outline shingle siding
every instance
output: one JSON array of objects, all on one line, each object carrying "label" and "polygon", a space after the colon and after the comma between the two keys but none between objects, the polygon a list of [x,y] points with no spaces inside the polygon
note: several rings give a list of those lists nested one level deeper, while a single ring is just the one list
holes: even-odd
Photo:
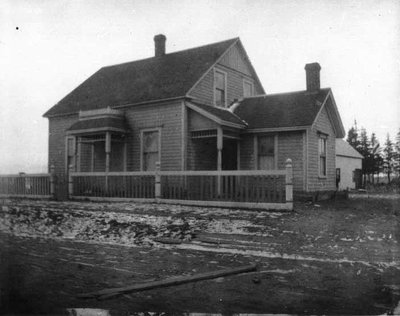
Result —
[{"label": "shingle siding", "polygon": [[[227,73],[227,104],[228,106],[233,103],[235,99],[238,100],[243,97],[244,92],[243,91],[243,80],[245,79],[252,82],[254,86],[256,85],[254,81],[248,77],[240,73],[228,68],[219,66],[221,67],[218,68],[221,69]],[[254,87],[255,95],[259,93],[256,87]]]},{"label": "shingle siding", "polygon": [[[292,159],[293,167],[293,183],[295,192],[304,190],[304,162],[303,158],[304,154],[303,137],[304,132],[283,132],[277,134],[277,149],[278,169],[285,169],[285,166],[287,158]],[[255,169],[256,159],[254,151],[254,134],[244,134],[240,142],[240,168],[243,170],[251,170]]]},{"label": "shingle siding", "polygon": [[[182,139],[181,125],[182,125],[182,102],[176,102],[169,104],[163,104],[140,106],[134,107],[126,110],[126,117],[130,130],[127,140],[128,144],[127,153],[127,170],[132,171],[140,171],[140,132],[142,129],[161,128],[161,166],[162,170],[181,170],[182,155],[181,151]],[[69,116],[55,117],[49,119],[49,164],[54,163],[56,174],[65,174],[66,170],[65,162],[66,156],[65,150],[66,148],[66,131],[70,126],[78,121],[78,115]],[[91,145],[83,145],[80,159],[82,163],[81,167],[81,171],[90,171]],[[104,166],[97,164],[94,171],[104,171]]]},{"label": "shingle siding", "polygon": [[60,175],[65,174],[66,170],[66,155],[65,151],[66,147],[66,130],[74,123],[78,121],[78,114],[73,115],[49,118],[49,166],[54,163],[56,175]]},{"label": "shingle siding", "polygon": [[304,162],[303,158],[304,154],[303,137],[303,132],[289,132],[285,133],[278,133],[278,169],[285,169],[286,165],[286,161],[289,157],[292,161],[293,171],[293,187],[295,191],[302,191],[305,189],[304,184]]},{"label": "shingle siding", "polygon": [[[262,89],[256,82],[255,78],[252,78],[249,66],[240,53],[237,46],[233,46],[216,65],[215,68],[224,71],[227,75],[227,107],[236,99],[239,99],[243,97],[243,81],[244,79],[252,81],[254,84],[254,94],[262,94]],[[195,86],[190,93],[190,95],[199,101],[208,105],[214,105],[214,69],[211,69]]]},{"label": "shingle siding", "polygon": [[219,62],[219,64],[235,69],[240,72],[248,76],[251,76],[251,71],[249,66],[245,60],[241,52],[239,51],[238,44],[236,44],[228,50]]},{"label": "shingle siding", "polygon": [[141,167],[140,162],[140,150],[141,142],[140,138],[141,130],[146,129],[161,129],[161,170],[181,170],[182,166],[182,154],[181,150],[182,142],[182,102],[176,102],[174,103],[138,106],[127,109],[125,115],[131,132],[128,138],[128,147],[127,154],[128,158],[127,171],[139,171]]},{"label": "shingle siding", "polygon": [[[330,191],[336,189],[335,170],[335,144],[336,140],[334,131],[325,108],[324,106],[313,127],[308,131],[308,191],[312,192],[315,191]],[[319,156],[318,147],[319,133],[327,134],[327,177],[319,177]]]},{"label": "shingle siding", "polygon": [[195,98],[200,102],[204,103],[208,105],[213,105],[214,103],[213,88],[213,80],[214,72],[211,70],[198,82],[190,93],[190,96]]},{"label": "shingle siding", "polygon": [[254,144],[254,134],[243,134],[240,141],[240,169],[243,170],[254,170],[255,168]]}]

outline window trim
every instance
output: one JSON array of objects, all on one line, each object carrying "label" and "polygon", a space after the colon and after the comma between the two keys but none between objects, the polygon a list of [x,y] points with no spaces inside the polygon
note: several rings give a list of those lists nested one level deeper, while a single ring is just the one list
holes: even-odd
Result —
[{"label": "window trim", "polygon": [[[328,136],[324,134],[319,133],[318,138],[318,177],[321,178],[327,178],[327,165],[328,147],[327,145],[328,141]],[[321,171],[321,157],[324,157],[325,159],[325,166],[324,171],[325,169],[325,174],[322,174]],[[323,156],[320,150],[320,141],[323,140],[324,140],[324,154]]]},{"label": "window trim", "polygon": [[[72,157],[72,164],[74,168],[73,170],[76,171],[77,166],[76,165],[76,149],[77,151],[76,144],[76,137],[74,136],[66,136],[65,139],[65,166],[66,166],[65,170],[65,174],[68,174],[69,172],[68,158],[71,157]],[[72,140],[72,145],[73,155],[69,155],[69,140]]]},{"label": "window trim", "polygon": [[161,138],[162,140],[161,133],[161,128],[159,127],[157,128],[151,128],[141,129],[140,132],[140,171],[144,171],[143,151],[143,142],[144,136],[143,138],[144,133],[149,132],[158,132],[158,138],[159,136],[158,143],[158,160],[160,163],[160,169],[161,167]]},{"label": "window trim", "polygon": [[270,169],[273,170],[277,170],[278,168],[278,134],[255,134],[254,137],[254,142],[255,166],[255,170],[262,170],[260,169],[259,168],[259,153],[258,151],[259,137],[268,136],[273,137],[274,141],[274,169]]},{"label": "window trim", "polygon": [[245,89],[245,84],[250,84],[251,86],[251,94],[248,96],[247,97],[250,97],[255,95],[254,90],[254,82],[251,80],[244,78],[243,79],[243,98],[245,98],[246,96],[244,95]]},{"label": "window trim", "polygon": [[225,95],[223,108],[226,108],[228,103],[227,100],[227,72],[222,70],[218,68],[214,68],[213,77],[213,100],[214,106],[218,107],[222,107],[216,104],[216,74],[217,72],[224,75],[224,94]]}]

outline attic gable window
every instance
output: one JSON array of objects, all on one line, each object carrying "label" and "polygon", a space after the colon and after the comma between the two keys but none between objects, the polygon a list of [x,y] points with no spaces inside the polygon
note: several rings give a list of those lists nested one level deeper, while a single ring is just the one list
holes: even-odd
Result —
[{"label": "attic gable window", "polygon": [[252,82],[248,80],[243,80],[243,97],[249,97],[254,95],[254,86]]},{"label": "attic gable window", "polygon": [[218,70],[215,70],[214,75],[214,101],[216,106],[225,107],[226,107],[226,73],[222,71]]},{"label": "attic gable window", "polygon": [[319,138],[319,176],[322,177],[326,177],[327,175],[327,154],[326,156],[327,150],[327,137],[324,135],[320,135]]}]

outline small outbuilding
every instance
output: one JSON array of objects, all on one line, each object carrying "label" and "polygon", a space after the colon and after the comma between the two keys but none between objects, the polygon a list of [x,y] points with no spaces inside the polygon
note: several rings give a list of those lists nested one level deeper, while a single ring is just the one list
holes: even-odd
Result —
[{"label": "small outbuilding", "polygon": [[363,156],[347,142],[342,139],[336,139],[336,172],[337,186],[338,190],[342,190],[357,189],[361,187],[362,181],[362,162]]}]

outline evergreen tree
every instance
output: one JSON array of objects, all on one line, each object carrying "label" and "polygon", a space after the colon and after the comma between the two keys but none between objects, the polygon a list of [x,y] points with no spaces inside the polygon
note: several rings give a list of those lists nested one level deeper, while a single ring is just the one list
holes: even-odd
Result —
[{"label": "evergreen tree", "polygon": [[400,127],[399,130],[397,133],[394,147],[395,151],[395,159],[394,168],[396,173],[399,178],[400,176]]},{"label": "evergreen tree", "polygon": [[388,179],[388,183],[390,183],[391,179],[390,177],[394,170],[395,159],[396,153],[394,150],[394,145],[390,138],[389,134],[387,134],[386,140],[384,146],[383,153],[384,151],[384,169],[387,174]]},{"label": "evergreen tree", "polygon": [[359,138],[356,121],[354,122],[354,126],[350,128],[347,134],[347,138],[346,140],[351,146],[357,150],[359,149],[359,147],[360,143]]},{"label": "evergreen tree", "polygon": [[362,166],[363,182],[364,186],[366,185],[366,181],[367,177],[371,172],[372,157],[370,153],[370,146],[367,134],[366,129],[362,127],[360,133],[358,144],[358,148],[356,148],[359,152],[364,158],[362,161]]},{"label": "evergreen tree", "polygon": [[370,168],[370,172],[372,175],[372,181],[374,184],[374,175],[376,174],[379,180],[379,173],[382,169],[383,165],[383,159],[381,153],[380,143],[376,137],[375,133],[371,134],[369,150],[371,157]]}]

